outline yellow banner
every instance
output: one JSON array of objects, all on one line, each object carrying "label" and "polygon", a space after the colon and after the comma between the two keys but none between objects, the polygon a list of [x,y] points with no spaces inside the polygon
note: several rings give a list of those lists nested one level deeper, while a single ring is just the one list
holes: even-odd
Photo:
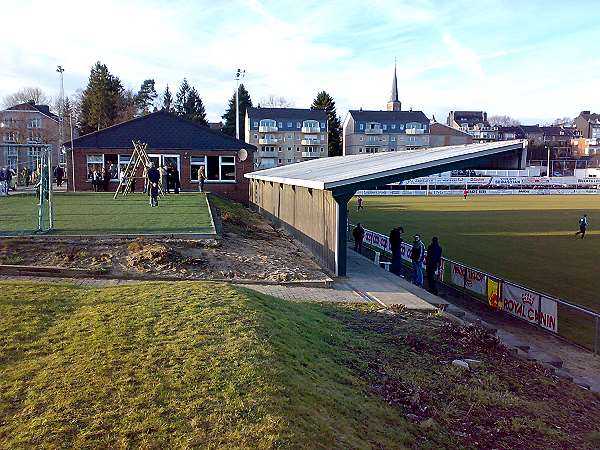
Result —
[{"label": "yellow banner", "polygon": [[488,277],[487,282],[487,294],[488,302],[489,306],[495,309],[502,309],[501,301],[499,293],[500,283],[492,278]]}]

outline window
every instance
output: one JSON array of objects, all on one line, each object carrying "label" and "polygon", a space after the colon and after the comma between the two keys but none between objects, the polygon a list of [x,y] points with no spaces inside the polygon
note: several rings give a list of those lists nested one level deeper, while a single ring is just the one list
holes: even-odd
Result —
[{"label": "window", "polygon": [[299,122],[297,122],[297,129],[300,129],[301,127],[301,123]]},{"label": "window", "polygon": [[277,127],[277,124],[275,120],[269,119],[264,119],[260,120],[260,125],[262,127]]},{"label": "window", "polygon": [[[205,166],[205,173],[208,181],[235,181],[236,177],[235,170],[235,156],[206,156],[204,157],[192,157],[192,160],[198,160],[195,164],[198,168],[196,171],[196,182],[197,180],[197,174],[200,166],[202,166],[204,161],[206,161]],[[192,180],[194,180],[193,176],[195,171],[192,167]]]},{"label": "window", "polygon": [[278,151],[281,152],[282,151],[281,147],[278,147]]},{"label": "window", "polygon": [[254,122],[254,125],[252,126],[257,127],[259,126],[259,122],[255,121]]},{"label": "window", "polygon": [[104,168],[107,168],[110,174],[111,180],[118,180],[118,155],[114,154],[104,154]]},{"label": "window", "polygon": [[39,118],[32,118],[27,121],[27,128],[41,128],[41,119]]},{"label": "window", "polygon": [[361,136],[360,139],[360,141],[363,141],[363,136]]},{"label": "window", "polygon": [[321,122],[321,128],[325,128],[325,122]]},{"label": "window", "polygon": [[396,137],[395,136],[391,136],[390,139],[391,142],[395,142],[396,141]]},{"label": "window", "polygon": [[387,130],[387,125],[385,124],[382,125],[383,129],[383,130]]},{"label": "window", "polygon": [[16,147],[8,147],[7,150],[7,166],[12,169],[17,170],[17,153],[18,151]]},{"label": "window", "polygon": [[92,171],[97,171],[101,172],[103,168],[103,155],[87,155],[86,160],[87,158],[87,179],[92,179]]},{"label": "window", "polygon": [[320,151],[323,152],[324,150],[323,146],[322,148],[321,146]]},{"label": "window", "polygon": [[284,127],[283,126],[282,122],[278,122],[278,127],[280,128]]},{"label": "window", "polygon": [[204,168],[204,173],[206,177],[206,156],[192,156],[190,159],[190,166],[191,170],[190,179],[192,181],[199,182],[199,175],[201,168]]},{"label": "window", "polygon": [[292,122],[287,122],[287,126],[288,128],[292,128],[293,124]]},{"label": "window", "polygon": [[119,174],[121,174],[126,168],[128,164],[131,159],[131,155],[119,155]]},{"label": "window", "polygon": [[257,139],[258,139],[258,134],[254,134],[254,138]]},{"label": "window", "polygon": [[14,131],[10,131],[12,132],[6,132],[3,137],[4,141],[12,142],[16,142],[18,137],[18,132]]},{"label": "window", "polygon": [[288,151],[292,151],[292,147],[288,147]]},{"label": "window", "polygon": [[361,123],[359,126],[360,131],[361,130],[364,130],[364,124]]},{"label": "window", "polygon": [[391,127],[392,131],[393,130],[396,128],[396,124],[392,124]]},{"label": "window", "polygon": [[362,147],[359,147],[359,152],[362,153],[363,151]]},{"label": "window", "polygon": [[287,159],[288,164],[289,163],[292,163],[292,159]]}]

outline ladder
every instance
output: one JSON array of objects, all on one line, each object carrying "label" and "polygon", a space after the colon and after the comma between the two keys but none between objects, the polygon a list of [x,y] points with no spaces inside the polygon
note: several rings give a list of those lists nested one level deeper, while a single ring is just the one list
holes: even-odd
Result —
[{"label": "ladder", "polygon": [[[130,182],[135,179],[145,179],[145,176],[136,176],[139,168],[142,167],[146,170],[151,166],[151,162],[147,152],[147,144],[136,141],[132,141],[134,149],[130,159],[125,168],[122,175],[119,180],[119,184],[113,198],[116,199],[121,191],[123,197],[130,193],[132,183]],[[159,184],[159,195],[164,196],[165,194],[160,181]]]}]

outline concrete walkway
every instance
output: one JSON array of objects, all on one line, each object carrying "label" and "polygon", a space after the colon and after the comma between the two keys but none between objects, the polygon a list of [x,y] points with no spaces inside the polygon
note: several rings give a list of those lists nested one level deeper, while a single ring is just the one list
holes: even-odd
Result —
[{"label": "concrete walkway", "polygon": [[428,311],[432,312],[446,307],[448,302],[414,285],[407,280],[382,269],[374,264],[371,260],[349,249],[347,255],[347,277],[341,279],[357,292],[370,298],[387,307],[401,307],[411,310]]}]

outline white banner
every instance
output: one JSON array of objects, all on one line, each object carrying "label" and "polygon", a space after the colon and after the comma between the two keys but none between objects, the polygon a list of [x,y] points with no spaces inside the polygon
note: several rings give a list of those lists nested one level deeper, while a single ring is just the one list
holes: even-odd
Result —
[{"label": "white banner", "polygon": [[451,263],[450,267],[452,283],[460,287],[463,287],[472,292],[485,296],[486,294],[487,276],[482,272],[468,268],[464,266],[453,263]]},{"label": "white banner", "polygon": [[467,177],[433,177],[422,177],[409,180],[405,180],[396,184],[407,186],[463,186],[467,185],[482,186],[546,186],[550,185],[563,186],[592,185],[596,185],[600,184],[600,178],[589,177],[583,178],[572,176],[556,177],[546,178],[548,177],[517,176],[513,177],[493,176]]},{"label": "white banner", "polygon": [[[537,189],[468,189],[469,195],[596,195],[600,194],[600,189],[557,189],[539,188]],[[432,189],[428,191],[426,190],[365,190],[357,191],[356,195],[363,196],[425,196],[429,193],[432,196],[463,196],[464,190],[449,189],[447,190],[436,190]],[[369,205],[365,204],[366,208]]]},{"label": "white banner", "polygon": [[503,310],[510,314],[525,320],[531,323],[538,323],[543,327],[551,331],[558,332],[558,316],[557,303],[552,299],[544,297],[539,294],[513,285],[507,282],[502,282],[502,294]]}]

